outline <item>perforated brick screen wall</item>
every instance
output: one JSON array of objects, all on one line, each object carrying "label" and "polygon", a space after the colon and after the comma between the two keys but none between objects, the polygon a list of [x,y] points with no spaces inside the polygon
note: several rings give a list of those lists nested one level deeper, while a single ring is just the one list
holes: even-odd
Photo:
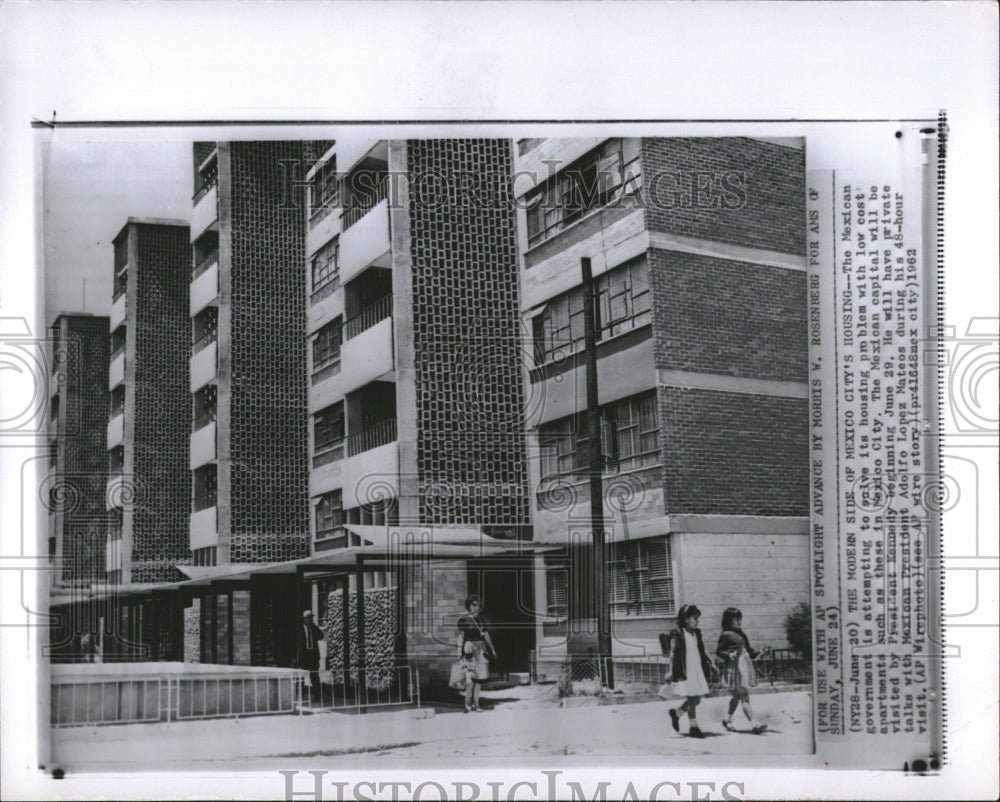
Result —
[{"label": "perforated brick screen wall", "polygon": [[420,516],[422,522],[521,524],[528,522],[526,463],[518,290],[518,259],[514,209],[504,194],[511,168],[511,144],[504,140],[410,140],[407,145],[410,186],[410,210],[417,421],[417,460],[420,479]]},{"label": "perforated brick screen wall", "polygon": [[232,142],[231,147],[232,328],[231,369],[231,563],[292,560],[308,554],[308,442],[304,222],[303,204],[283,202],[287,179],[282,162],[302,163],[303,147],[299,142]]},{"label": "perforated brick screen wall", "polygon": [[[653,194],[646,207],[646,224],[649,230],[795,254],[805,254],[805,150],[744,138],[647,138],[642,140],[641,161],[644,194]],[[730,174],[729,186],[738,185],[733,175],[739,175],[745,196],[741,203],[735,193],[722,189],[725,174]],[[723,196],[732,201],[736,208],[722,208]],[[697,199],[694,181],[706,188]],[[717,208],[712,208],[712,186],[719,202]]]},{"label": "perforated brick screen wall", "polygon": [[189,285],[191,266],[189,230],[186,226],[135,224],[136,264],[131,270],[137,285],[134,315],[129,313],[128,324],[134,328],[135,351],[124,358],[134,366],[135,405],[132,448],[134,456],[135,481],[139,491],[133,514],[132,582],[174,581],[185,578],[172,565],[190,561],[189,537],[190,493],[189,448],[191,405],[188,378],[191,343],[189,309]]},{"label": "perforated brick screen wall", "polygon": [[59,446],[62,453],[62,471],[54,478],[53,491],[63,487],[68,495],[57,495],[46,500],[51,508],[63,510],[62,531],[55,534],[62,539],[62,580],[96,581],[104,579],[107,514],[105,501],[108,467],[106,432],[109,410],[107,385],[109,358],[109,318],[68,315],[60,317],[59,368],[64,377],[58,395],[60,407]]}]

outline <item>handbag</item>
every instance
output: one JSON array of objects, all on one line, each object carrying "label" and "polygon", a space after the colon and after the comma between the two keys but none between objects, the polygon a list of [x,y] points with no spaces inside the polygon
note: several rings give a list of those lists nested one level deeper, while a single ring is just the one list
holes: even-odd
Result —
[{"label": "handbag", "polygon": [[462,661],[459,660],[452,664],[450,672],[449,685],[452,689],[463,691],[465,690],[466,680],[465,669]]},{"label": "handbag", "polygon": [[[484,631],[478,620],[473,617],[472,620],[476,625],[485,647],[485,656],[488,661],[494,661],[497,659],[497,655],[491,644],[491,642],[486,640],[486,636]],[[470,645],[467,641],[466,646]],[[471,651],[466,653],[468,654],[472,652]]]}]

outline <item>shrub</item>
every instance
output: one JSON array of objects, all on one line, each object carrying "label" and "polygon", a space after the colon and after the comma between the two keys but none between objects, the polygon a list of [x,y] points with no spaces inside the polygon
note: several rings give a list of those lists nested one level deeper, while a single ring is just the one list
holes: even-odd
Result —
[{"label": "shrub", "polygon": [[791,648],[805,659],[811,660],[812,637],[811,639],[812,617],[811,608],[806,604],[801,602],[786,616],[784,624],[786,638]]}]

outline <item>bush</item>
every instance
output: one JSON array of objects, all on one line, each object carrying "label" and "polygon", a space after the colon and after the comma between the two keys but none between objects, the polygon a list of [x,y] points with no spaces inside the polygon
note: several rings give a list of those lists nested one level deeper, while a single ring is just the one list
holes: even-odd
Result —
[{"label": "bush", "polygon": [[786,616],[784,624],[786,638],[791,648],[806,660],[811,660],[812,640],[811,636],[812,626],[812,615],[810,607],[801,601],[791,613]]}]

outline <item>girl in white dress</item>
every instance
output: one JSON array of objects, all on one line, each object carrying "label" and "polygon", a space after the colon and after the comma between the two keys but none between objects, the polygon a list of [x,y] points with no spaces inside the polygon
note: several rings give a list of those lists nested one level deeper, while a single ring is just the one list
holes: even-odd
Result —
[{"label": "girl in white dress", "polygon": [[732,692],[727,715],[723,720],[723,726],[730,731],[735,731],[732,718],[738,706],[742,705],[743,712],[749,721],[753,734],[761,734],[766,730],[766,726],[755,721],[749,698],[749,690],[757,685],[757,677],[753,661],[760,653],[752,648],[748,639],[742,628],[742,612],[736,608],[728,608],[723,615],[721,627],[722,631],[716,654],[724,661],[727,683]]},{"label": "girl in white dress", "polygon": [[701,632],[698,628],[701,611],[695,605],[684,605],[678,610],[677,629],[670,634],[668,663],[671,667],[671,677],[674,695],[686,697],[679,707],[668,710],[674,731],[680,731],[679,722],[680,714],[685,713],[689,720],[689,737],[704,738],[704,734],[698,726],[696,710],[702,696],[708,695],[710,691],[708,678],[711,673],[710,662],[704,648]]}]

